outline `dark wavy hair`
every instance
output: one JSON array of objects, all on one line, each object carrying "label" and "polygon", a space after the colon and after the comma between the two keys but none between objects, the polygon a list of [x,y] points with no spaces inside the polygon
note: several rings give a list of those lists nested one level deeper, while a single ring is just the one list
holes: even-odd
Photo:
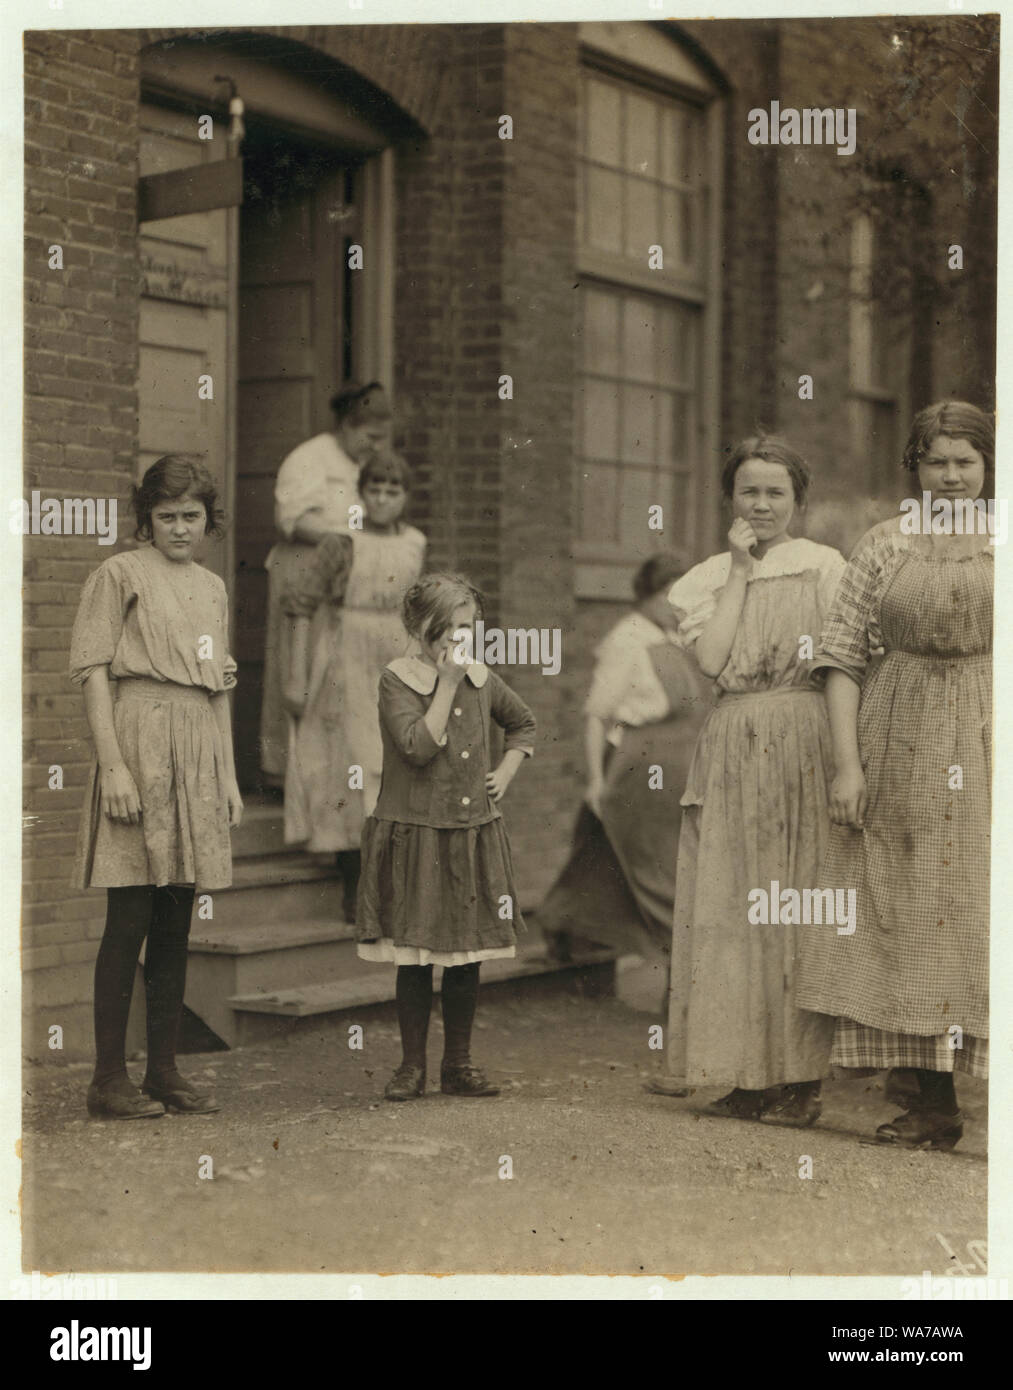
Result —
[{"label": "dark wavy hair", "polygon": [[402,455],[390,451],[371,456],[360,469],[357,486],[360,496],[365,485],[370,482],[388,482],[399,484],[409,493],[411,486],[411,479],[409,465]]},{"label": "dark wavy hair", "polygon": [[347,423],[356,426],[370,420],[387,420],[391,418],[391,412],[382,383],[375,381],[364,384],[349,380],[332,395],[329,403],[337,424]]},{"label": "dark wavy hair", "polygon": [[902,460],[903,468],[915,473],[937,437],[942,436],[965,440],[983,456],[988,477],[994,482],[995,452],[995,439],[992,419],[985,411],[967,401],[945,400],[924,408],[914,417]]},{"label": "dark wavy hair", "polygon": [[662,551],[650,556],[639,568],[633,578],[633,591],[636,601],[641,602],[668,588],[685,573],[685,566],[673,552]]},{"label": "dark wavy hair", "polygon": [[430,643],[438,642],[449,629],[455,609],[467,603],[474,602],[477,618],[482,618],[484,613],[483,595],[463,575],[453,573],[432,572],[425,575],[408,589],[402,602],[402,617],[406,629],[411,636]]},{"label": "dark wavy hair", "polygon": [[218,489],[212,475],[196,455],[170,454],[159,459],[146,470],[139,486],[133,486],[131,493],[131,504],[136,520],[135,538],[144,541],[152,540],[151,514],[160,502],[176,500],[189,494],[202,502],[206,511],[205,534],[221,536],[224,529],[224,511],[218,505]]},{"label": "dark wavy hair", "polygon": [[730,501],[734,494],[734,481],[738,470],[747,460],[755,458],[768,462],[783,465],[790,475],[796,506],[801,507],[805,504],[811,482],[811,471],[803,456],[782,437],[766,433],[762,431],[739,442],[732,450],[723,468],[721,480],[722,494]]}]

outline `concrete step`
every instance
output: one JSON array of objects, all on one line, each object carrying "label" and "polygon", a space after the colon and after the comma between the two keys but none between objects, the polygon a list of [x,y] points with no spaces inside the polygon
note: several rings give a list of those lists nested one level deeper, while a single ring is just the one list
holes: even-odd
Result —
[{"label": "concrete step", "polygon": [[337,917],[312,920],[285,917],[274,922],[195,922],[190,938],[186,1006],[229,1047],[237,1045],[235,1013],[227,1002],[232,995],[267,993],[329,976],[344,969],[350,948],[354,955],[354,927]]},{"label": "concrete step", "polygon": [[[396,970],[361,960],[355,955],[354,942],[349,941],[341,946],[341,972],[327,978],[310,979],[297,986],[232,995],[226,1002],[236,1015],[233,1030],[238,1046],[257,1042],[289,1030],[302,1018],[336,1015],[392,1001],[395,997]],[[513,982],[551,977],[559,984],[573,983],[578,978],[596,993],[614,994],[616,957],[612,951],[586,952],[567,965],[545,959],[543,942],[538,941],[524,947],[516,958],[482,962],[482,989]],[[434,971],[434,992],[440,991],[442,971]]]},{"label": "concrete step", "polygon": [[318,856],[290,852],[241,859],[233,863],[233,883],[230,888],[217,890],[212,894],[213,916],[211,925],[233,927],[261,924],[290,924],[294,926],[308,921],[339,920],[343,918],[341,877],[331,858],[321,861]]},{"label": "concrete step", "polygon": [[244,798],[244,809],[242,824],[231,833],[233,860],[287,852],[290,847],[286,845],[284,838],[284,809],[282,801],[252,793]]}]

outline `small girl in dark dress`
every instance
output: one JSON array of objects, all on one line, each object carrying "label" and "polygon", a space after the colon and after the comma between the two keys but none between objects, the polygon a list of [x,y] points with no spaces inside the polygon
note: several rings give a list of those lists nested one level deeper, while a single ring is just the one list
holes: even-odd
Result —
[{"label": "small girl in dark dress", "polygon": [[[482,614],[482,596],[461,576],[433,572],[408,589],[402,607],[405,629],[420,642],[421,653],[389,662],[379,681],[379,712],[383,751],[382,783],[375,811],[364,823],[357,915],[358,953],[362,959],[396,963],[396,993],[403,1057],[385,1091],[386,1100],[403,1101],[424,1095],[433,965],[443,965],[442,1006],[445,1039],[440,1088],[446,1095],[491,1096],[499,1091],[471,1061],[470,1046],[481,960],[515,956],[516,931],[524,929],[517,904],[509,846],[498,805],[525,757],[532,755],[536,721],[528,707],[494,672],[480,663],[463,661],[467,646],[462,636]],[[493,768],[490,747],[493,721],[505,730],[505,752]]]}]

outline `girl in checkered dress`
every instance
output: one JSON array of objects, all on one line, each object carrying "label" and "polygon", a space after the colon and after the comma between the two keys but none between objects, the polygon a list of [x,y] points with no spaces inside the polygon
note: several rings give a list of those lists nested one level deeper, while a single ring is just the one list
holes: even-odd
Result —
[{"label": "girl in checkered dress", "polygon": [[[993,550],[985,534],[904,534],[900,517],[873,527],[856,547],[823,633],[816,661],[828,669],[827,696],[837,771],[831,789],[832,833],[822,881],[857,890],[857,928],[851,936],[812,931],[806,936],[796,998],[802,1008],[838,1016],[831,1061],[838,1066],[863,1069],[914,1068],[920,1085],[908,1111],[876,1131],[882,1142],[952,1148],[963,1132],[954,1086],[955,1070],[987,1076],[988,1030],[988,907],[990,816]],[[949,401],[929,407],[915,417],[903,464],[934,500],[991,496],[995,437],[989,417],[971,404]],[[870,674],[870,656],[881,646],[886,655]]]}]

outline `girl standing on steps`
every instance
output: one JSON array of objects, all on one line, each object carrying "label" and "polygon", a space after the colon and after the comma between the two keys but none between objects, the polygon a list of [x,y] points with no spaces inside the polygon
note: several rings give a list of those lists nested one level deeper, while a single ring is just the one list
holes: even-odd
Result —
[{"label": "girl standing on steps", "polygon": [[[169,1109],[200,1114],[218,1110],[218,1103],[183,1079],[176,1067],[177,1034],[183,1004],[191,914],[196,884],[209,891],[231,885],[230,827],[239,826],[243,807],[236,782],[227,691],[235,686],[236,664],[227,651],[228,614],[224,583],[193,559],[205,534],[221,534],[216,488],[205,467],[186,456],[165,456],[150,467],[132,497],[141,548],[111,556],[86,581],[72,635],[69,675],[83,690],[96,756],[82,818],[73,886],[107,889],[106,926],[96,962],[94,1012],[97,1060],[87,1103],[91,1115],[117,1119],[153,1117]],[[130,1081],[125,1064],[125,1037],[139,951],[147,937],[144,974],[147,1013],[147,1064],[142,1095]]]},{"label": "girl standing on steps", "polygon": [[[324,535],[308,564],[282,588],[281,609],[292,620],[291,665],[283,690],[285,707],[294,720],[285,780],[285,839],[291,843],[306,841],[311,853],[334,852],[343,878],[345,921],[354,922],[360,863],[360,842],[364,818],[372,813],[379,795],[383,756],[376,701],[377,682],[387,663],[408,649],[399,609],[405,592],[422,572],[426,543],[423,533],[401,520],[411,484],[407,466],[401,457],[388,451],[369,460],[359,472],[358,491],[364,510],[361,527],[346,535]],[[310,651],[311,624],[322,605],[326,610],[315,644]],[[349,767],[361,768],[361,787],[349,787]]]},{"label": "girl standing on steps", "polygon": [[[385,1091],[386,1100],[405,1101],[425,1094],[426,1044],[431,1010],[433,965],[443,965],[442,998],[444,1037],[441,1090],[448,1095],[493,1096],[499,1091],[470,1060],[470,1043],[482,960],[515,956],[516,930],[521,930],[509,846],[498,806],[523,760],[533,752],[535,721],[527,705],[488,667],[455,659],[465,655],[461,637],[482,615],[482,596],[461,576],[432,572],[408,589],[403,605],[404,627],[419,642],[420,654],[391,661],[379,680],[379,710],[383,752],[382,783],[375,813],[366,820],[362,838],[362,872],[358,901],[358,955],[365,960],[393,962],[397,967],[396,996],[403,1057]],[[493,769],[489,750],[494,721],[506,731],[504,755]]]}]

